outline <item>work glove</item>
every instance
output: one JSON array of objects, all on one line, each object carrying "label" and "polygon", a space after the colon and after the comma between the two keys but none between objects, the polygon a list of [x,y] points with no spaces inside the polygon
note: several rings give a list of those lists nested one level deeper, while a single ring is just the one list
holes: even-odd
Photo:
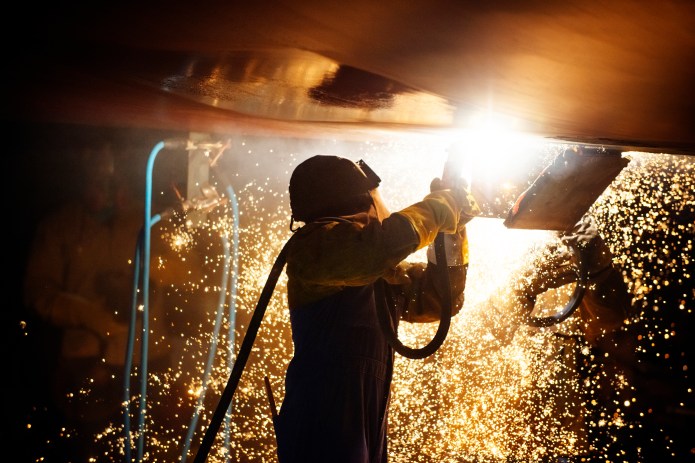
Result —
[{"label": "work glove", "polygon": [[582,260],[587,266],[589,278],[602,272],[612,266],[612,254],[609,248],[601,237],[594,222],[589,216],[581,220],[567,233],[561,237],[561,241],[569,247],[574,246],[578,247],[580,251]]},{"label": "work glove", "polygon": [[432,192],[444,190],[449,190],[453,195],[459,210],[458,225],[457,229],[460,232],[470,220],[479,215],[481,212],[476,200],[468,190],[462,186],[456,186],[450,189],[441,178],[434,178],[430,184],[430,191]]},{"label": "work glove", "polygon": [[[474,217],[480,213],[480,211],[475,200],[466,189],[462,188],[448,189],[444,187],[444,183],[440,178],[436,178],[431,181],[430,188],[431,192],[447,190],[453,194],[458,210],[456,233],[444,235],[444,246],[446,258],[446,262],[448,266],[461,266],[468,263],[468,244],[464,226]],[[437,264],[436,252],[434,243],[429,246],[427,253],[428,261]]]}]

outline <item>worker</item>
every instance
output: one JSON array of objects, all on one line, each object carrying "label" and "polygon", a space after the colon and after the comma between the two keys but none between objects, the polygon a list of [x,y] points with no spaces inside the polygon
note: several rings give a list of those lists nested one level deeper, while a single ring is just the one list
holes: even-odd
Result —
[{"label": "worker", "polygon": [[[80,156],[80,194],[43,218],[37,228],[27,264],[24,291],[25,304],[46,324],[54,329],[60,336],[55,373],[48,388],[55,406],[64,421],[70,455],[64,456],[82,461],[96,456],[95,436],[113,424],[121,424],[124,397],[123,378],[133,291],[133,262],[137,240],[143,225],[143,213],[125,177],[118,168],[117,159],[110,143],[83,147]],[[160,299],[153,288],[149,327],[152,334],[148,354],[151,371],[165,371],[171,362],[166,344],[166,321],[162,315]],[[139,352],[139,338],[134,352]],[[138,355],[134,362],[140,364]]]},{"label": "worker", "polygon": [[[449,291],[453,302],[452,315],[462,308],[468,260],[468,247],[465,225],[480,212],[475,200],[464,187],[445,184],[440,178],[431,181],[430,192],[422,201],[391,214],[379,194],[380,179],[367,164],[332,155],[318,155],[301,162],[292,173],[289,184],[292,237],[287,249],[288,302],[294,352],[285,376],[285,396],[275,422],[279,463],[314,463],[330,461],[336,463],[383,463],[387,461],[387,427],[390,389],[395,351],[387,341],[378,322],[374,286],[383,284],[391,319],[415,323],[439,321],[444,295]],[[432,245],[438,233],[446,234],[446,262],[437,262]],[[408,262],[403,259],[427,246],[428,262]],[[448,265],[450,289],[435,277],[437,266]],[[303,226],[295,228],[296,222],[304,222]]]},{"label": "worker", "polygon": [[[545,436],[549,440],[545,445],[550,453],[560,452],[556,455],[558,461],[568,457],[567,453],[589,459],[593,448],[589,431],[583,387],[571,388],[571,384],[579,384],[583,362],[582,346],[596,353],[595,357],[603,362],[604,367],[623,374],[629,374],[634,362],[633,347],[626,344],[626,337],[622,335],[631,308],[631,298],[620,269],[613,264],[613,255],[600,234],[593,218],[587,214],[570,230],[560,235],[561,246],[552,241],[544,250],[535,264],[528,268],[513,285],[515,296],[511,300],[515,305],[504,318],[507,324],[500,323],[499,338],[507,343],[520,326],[531,321],[531,315],[538,297],[543,293],[565,285],[567,281],[560,276],[569,268],[578,264],[577,257],[569,250],[575,247],[587,271],[586,289],[574,313],[564,321],[543,327],[527,327],[526,333],[533,335],[536,330],[545,330],[554,335],[548,339],[555,348],[546,350],[549,371],[556,371],[555,375],[542,390],[529,395],[535,399],[520,407],[534,407],[537,402],[546,407],[553,403],[555,411],[541,424],[544,430],[534,434],[538,446]],[[551,441],[560,431],[574,436],[559,445]],[[562,361],[562,368],[553,368],[551,364]]]}]

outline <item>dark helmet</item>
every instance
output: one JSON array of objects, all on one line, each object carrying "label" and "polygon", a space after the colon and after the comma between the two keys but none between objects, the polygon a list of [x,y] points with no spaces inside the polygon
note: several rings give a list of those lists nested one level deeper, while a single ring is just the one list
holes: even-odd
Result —
[{"label": "dark helmet", "polygon": [[379,178],[362,160],[356,163],[348,159],[332,155],[318,155],[305,160],[296,167],[291,176],[289,186],[290,202],[293,220],[308,222],[321,217],[346,215],[364,211],[371,203],[371,199],[367,193],[371,190],[377,188],[380,182]]}]

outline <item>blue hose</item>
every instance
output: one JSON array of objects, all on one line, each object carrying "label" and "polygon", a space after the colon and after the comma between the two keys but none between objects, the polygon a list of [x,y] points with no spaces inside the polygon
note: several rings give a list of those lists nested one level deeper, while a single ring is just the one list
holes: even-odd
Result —
[{"label": "blue hose", "polygon": [[[237,289],[238,279],[239,255],[239,214],[237,197],[232,187],[228,185],[227,190],[228,195],[232,204],[233,218],[233,254],[231,280],[231,288],[229,300],[229,322],[228,345],[228,363],[230,371],[235,359],[235,326]],[[225,447],[229,448],[231,444],[230,440],[231,418],[231,405],[226,417]],[[227,457],[228,461],[230,457],[229,452]]]},{"label": "blue hose", "polygon": [[[216,319],[214,327],[214,332],[202,382],[202,391],[197,402],[186,437],[181,457],[181,462],[185,463],[197,425],[204,401],[215,352],[217,348],[217,340],[221,324],[228,279],[230,283],[229,302],[228,365],[232,365],[234,361],[236,301],[238,276],[239,246],[239,216],[237,199],[232,188],[228,185],[227,190],[232,205],[233,215],[233,236],[232,255],[230,256],[229,240],[223,234],[222,239],[224,251],[224,268]],[[230,445],[230,430],[231,413],[228,413],[224,444],[227,449]],[[231,458],[228,452],[227,461]],[[232,268],[230,273],[230,260]]]},{"label": "blue hose", "polygon": [[124,395],[123,399],[124,409],[125,456],[125,461],[130,462],[132,457],[131,452],[130,413],[130,380],[132,368],[132,362],[135,338],[135,331],[137,320],[137,299],[140,268],[140,255],[142,248],[142,244],[143,234],[141,230],[138,236],[135,252],[134,261],[134,268],[132,289],[131,310],[125,361],[124,382]]},{"label": "blue hose", "polygon": [[137,453],[137,462],[142,462],[144,453],[145,424],[146,410],[148,367],[149,321],[149,271],[151,240],[151,229],[162,217],[158,215],[152,216],[152,177],[154,162],[158,153],[166,146],[164,142],[158,142],[152,150],[148,159],[146,177],[144,224],[136,246],[134,280],[131,316],[128,339],[124,380],[125,427],[126,443],[125,447],[126,461],[131,462],[130,415],[130,380],[135,337],[137,302],[137,293],[140,269],[142,266],[142,296],[143,314],[142,319],[141,374],[138,421],[137,432],[138,436]]},{"label": "blue hose", "polygon": [[[137,433],[138,437],[137,450],[137,462],[142,462],[144,453],[147,398],[149,316],[149,280],[151,241],[151,228],[162,219],[161,215],[152,216],[152,180],[155,158],[166,145],[176,146],[171,143],[158,142],[152,150],[147,162],[145,197],[144,224],[137,241],[134,262],[133,289],[131,304],[131,312],[125,363],[124,386],[124,401],[125,462],[132,462],[132,448],[130,407],[131,379],[135,339],[135,331],[137,324],[138,290],[142,279],[142,300],[143,312],[141,358],[141,377]],[[239,234],[238,230],[239,216],[237,199],[232,188],[228,186],[227,191],[232,204],[234,218],[233,229],[233,251],[231,257],[229,242],[226,236],[222,236],[224,251],[224,269],[213,336],[202,383],[202,392],[198,399],[186,438],[182,455],[182,463],[185,462],[202,407],[216,350],[224,309],[224,302],[228,284],[230,285],[229,316],[230,322],[228,348],[228,362],[230,366],[234,363],[235,325],[239,251]],[[231,414],[228,412],[225,445],[230,447],[229,434]],[[232,269],[230,274],[230,261]]]},{"label": "blue hose", "polygon": [[231,256],[229,250],[229,241],[223,234],[222,239],[224,250],[224,259],[223,276],[220,291],[215,323],[210,347],[202,381],[202,388],[201,393],[198,398],[187,434],[181,458],[181,462],[185,462],[189,451],[191,442],[205,398],[207,386],[211,372],[217,347],[217,341],[222,321],[223,315],[224,305],[229,273]]}]

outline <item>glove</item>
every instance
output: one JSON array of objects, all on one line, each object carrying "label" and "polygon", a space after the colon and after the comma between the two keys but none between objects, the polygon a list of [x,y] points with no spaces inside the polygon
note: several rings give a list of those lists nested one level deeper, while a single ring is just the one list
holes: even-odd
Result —
[{"label": "glove", "polygon": [[460,234],[463,228],[470,220],[479,215],[481,211],[475,199],[468,190],[462,187],[446,188],[445,183],[439,178],[434,178],[430,184],[430,191],[432,192],[444,190],[448,190],[452,192],[457,205],[459,209],[458,225],[457,229]]},{"label": "glove", "polygon": [[590,217],[586,217],[578,222],[570,232],[561,237],[561,241],[569,247],[572,246],[576,247],[580,250],[581,258],[586,263],[590,277],[612,266],[612,255],[610,249],[602,239],[594,222]]}]

